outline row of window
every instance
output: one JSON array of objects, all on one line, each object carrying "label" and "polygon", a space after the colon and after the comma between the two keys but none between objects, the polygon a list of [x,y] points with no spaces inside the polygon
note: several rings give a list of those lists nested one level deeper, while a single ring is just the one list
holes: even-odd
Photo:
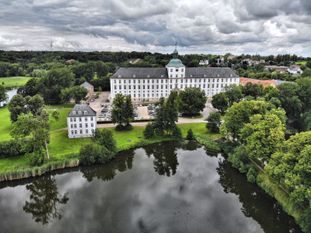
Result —
[{"label": "row of window", "polygon": [[[71,126],[70,124],[71,128],[77,128],[77,124],[71,124]],[[79,125],[79,128],[82,128],[83,126],[81,122]],[[88,123],[85,123],[85,127],[88,128]],[[94,125],[92,122],[91,125],[90,123],[91,127],[94,127]]]},{"label": "row of window", "polygon": [[79,130],[71,130],[71,135],[85,134],[83,133],[87,134],[92,133],[93,135],[94,131],[94,130],[89,131],[87,128],[84,133],[82,129]]},{"label": "row of window", "polygon": [[[70,120],[70,122],[77,122],[77,117],[71,117]],[[94,121],[94,117],[88,118],[89,117],[85,117],[84,120],[87,121],[88,121],[89,118],[91,120],[89,121]],[[78,120],[80,122],[82,122],[82,117],[79,117]]]},{"label": "row of window", "polygon": [[199,87],[204,89],[207,88],[221,88],[229,85],[227,84],[220,84],[216,83],[218,84],[197,84],[191,85],[193,84],[187,85],[188,84],[182,85],[184,84],[176,85],[178,84],[172,85],[147,85],[137,86],[123,85],[123,89],[122,89],[122,85],[114,85],[114,90],[131,90],[131,89],[136,90],[136,87],[139,91],[141,89],[145,89],[149,90],[149,89],[153,90],[154,89],[159,90],[159,87],[162,91],[164,89],[162,88],[169,89],[178,88],[182,89],[188,87]]},{"label": "row of window", "polygon": [[195,78],[189,79],[188,78],[184,79],[142,79],[143,80],[137,79],[138,80],[132,79],[112,79],[114,84],[120,83],[118,84],[124,84],[128,83],[129,84],[134,83],[132,84],[157,83],[173,83],[173,81],[179,82],[183,83],[185,80],[185,83],[189,82],[190,83],[195,83],[200,82],[198,83],[217,82],[227,82],[231,83],[233,82],[237,82],[238,80],[234,78],[227,78],[229,79],[223,78],[204,78],[206,79]]},{"label": "row of window", "polygon": [[[141,98],[155,98],[166,97],[168,96],[170,92],[168,91],[164,92],[158,93],[149,93],[151,92],[145,93],[127,93],[130,95],[135,99],[136,98],[140,99]],[[218,93],[222,91],[221,89],[216,89],[218,90],[212,90],[211,92],[207,91],[205,91],[205,92],[207,96],[211,96]]]}]

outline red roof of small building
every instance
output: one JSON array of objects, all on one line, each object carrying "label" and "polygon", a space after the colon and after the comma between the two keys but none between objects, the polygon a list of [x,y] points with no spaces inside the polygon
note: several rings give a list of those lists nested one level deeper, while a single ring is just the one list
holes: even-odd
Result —
[{"label": "red roof of small building", "polygon": [[248,78],[242,77],[240,79],[240,84],[243,86],[247,84],[248,83],[256,84],[261,85],[264,87],[266,87],[271,86],[276,87],[277,83],[276,84],[276,80],[261,80]]}]

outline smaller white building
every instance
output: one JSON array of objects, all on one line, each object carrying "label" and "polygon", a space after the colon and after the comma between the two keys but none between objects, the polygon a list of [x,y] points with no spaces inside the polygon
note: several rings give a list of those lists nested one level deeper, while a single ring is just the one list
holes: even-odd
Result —
[{"label": "smaller white building", "polygon": [[303,72],[299,65],[292,65],[288,68],[288,72],[293,75],[298,75],[303,73]]},{"label": "smaller white building", "polygon": [[67,119],[68,137],[71,138],[93,137],[97,126],[96,113],[89,105],[85,104],[76,104],[69,114],[68,115]]}]

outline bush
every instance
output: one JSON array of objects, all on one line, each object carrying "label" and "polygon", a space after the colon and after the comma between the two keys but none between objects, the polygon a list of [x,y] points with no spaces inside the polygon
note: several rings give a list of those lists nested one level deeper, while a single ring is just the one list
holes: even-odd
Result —
[{"label": "bush", "polygon": [[103,164],[109,161],[113,158],[114,158],[114,153],[110,151],[105,147],[97,144],[87,144],[80,149],[80,155],[79,153],[80,163],[83,165],[89,165],[96,164],[98,163]]},{"label": "bush", "polygon": [[0,145],[0,158],[6,158],[11,157],[24,155],[26,153],[32,151],[27,151],[25,147],[22,146],[25,144],[27,144],[26,140],[12,140],[10,141],[1,142]]},{"label": "bush", "polygon": [[214,113],[210,113],[207,119],[208,123],[207,121],[206,127],[210,132],[215,133],[219,133],[219,129],[221,121],[221,114],[218,112],[212,112]]},{"label": "bush", "polygon": [[192,129],[189,129],[187,133],[186,139],[189,140],[195,140],[195,137],[193,133]]},{"label": "bush", "polygon": [[39,166],[43,164],[44,162],[45,154],[43,150],[39,150],[41,151],[37,151],[29,154],[27,155],[30,156],[30,164],[33,166]]},{"label": "bush", "polygon": [[172,136],[176,138],[180,138],[178,139],[182,138],[182,134],[180,129],[176,126],[172,131]]},{"label": "bush", "polygon": [[148,123],[145,128],[143,133],[145,138],[148,139],[154,137],[155,134],[153,125],[150,123]]},{"label": "bush", "polygon": [[95,134],[94,141],[98,143],[100,145],[105,147],[110,151],[115,152],[116,150],[116,143],[114,139],[111,131],[106,129],[101,130],[97,129],[96,128]]},{"label": "bush", "polygon": [[250,167],[247,173],[247,178],[248,182],[253,183],[257,182],[256,181],[257,176],[257,172],[255,168],[251,167]]}]

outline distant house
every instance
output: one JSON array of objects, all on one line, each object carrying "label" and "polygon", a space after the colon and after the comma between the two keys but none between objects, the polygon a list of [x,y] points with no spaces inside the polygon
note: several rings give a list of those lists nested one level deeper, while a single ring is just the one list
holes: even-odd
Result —
[{"label": "distant house", "polygon": [[288,67],[284,66],[268,65],[269,66],[265,66],[264,69],[267,71],[276,71],[280,73],[287,73],[288,71]]},{"label": "distant house", "polygon": [[302,74],[303,72],[299,65],[291,65],[288,69],[288,71],[290,74],[297,75]]},{"label": "distant house", "polygon": [[68,59],[70,60],[66,60],[65,63],[68,65],[74,64],[76,61],[75,59]]},{"label": "distant house", "polygon": [[91,96],[94,92],[94,86],[89,83],[86,81],[85,82],[80,85],[80,86],[85,88],[88,92],[88,96]]},{"label": "distant house", "polygon": [[200,66],[209,65],[209,60],[207,59],[203,60],[200,60],[199,64]]},{"label": "distant house", "polygon": [[68,115],[67,119],[68,137],[71,138],[75,138],[92,137],[94,134],[97,126],[96,115],[96,111],[93,110],[89,105],[85,104],[76,104],[69,114]]}]

